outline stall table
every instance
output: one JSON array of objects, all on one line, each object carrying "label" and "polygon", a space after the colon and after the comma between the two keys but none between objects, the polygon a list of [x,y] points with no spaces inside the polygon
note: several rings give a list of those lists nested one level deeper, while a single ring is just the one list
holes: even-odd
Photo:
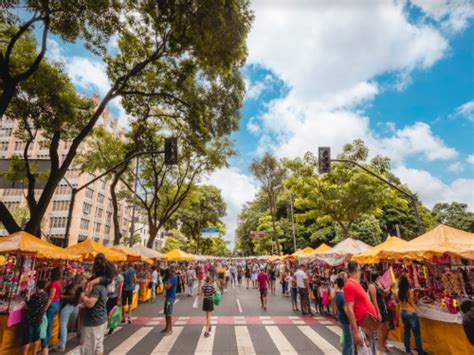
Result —
[{"label": "stall table", "polygon": [[145,280],[140,282],[139,295],[139,296],[138,300],[141,302],[145,302],[149,301],[152,297],[152,289],[148,287],[149,281]]}]

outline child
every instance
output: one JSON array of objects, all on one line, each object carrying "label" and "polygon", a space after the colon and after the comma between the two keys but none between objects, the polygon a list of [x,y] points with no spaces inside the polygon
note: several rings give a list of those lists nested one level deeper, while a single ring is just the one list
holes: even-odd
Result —
[{"label": "child", "polygon": [[299,311],[298,307],[297,300],[298,291],[296,277],[294,276],[294,272],[293,269],[290,273],[290,290],[292,307],[294,312],[298,312]]},{"label": "child", "polygon": [[321,286],[320,289],[320,295],[323,307],[326,307],[326,310],[327,314],[330,314],[329,303],[330,305],[329,298],[329,290],[327,286],[327,283],[324,281]]},{"label": "child", "polygon": [[204,333],[204,337],[209,337],[211,330],[211,320],[212,312],[214,308],[213,298],[216,291],[214,285],[214,281],[210,275],[208,275],[205,280],[205,284],[203,285],[201,290],[201,294],[203,298],[203,310],[206,314],[206,329]]},{"label": "child", "polygon": [[30,343],[33,342],[33,354],[37,354],[40,342],[40,329],[44,314],[45,314],[49,296],[45,291],[46,282],[40,279],[37,283],[37,290],[26,303],[26,307],[27,311],[26,314],[25,329],[23,335],[23,354],[26,355],[29,351]]}]

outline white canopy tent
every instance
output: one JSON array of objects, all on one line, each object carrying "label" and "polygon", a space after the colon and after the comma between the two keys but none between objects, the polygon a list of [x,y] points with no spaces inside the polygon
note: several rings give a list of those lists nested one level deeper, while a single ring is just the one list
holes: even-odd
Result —
[{"label": "white canopy tent", "polygon": [[[312,260],[319,260],[324,262],[332,266],[336,266],[350,260],[353,255],[357,255],[370,249],[371,247],[363,242],[358,240],[355,240],[351,238],[347,238],[339,243],[330,250],[319,254],[311,255],[310,256]],[[308,258],[305,259],[308,260]]]}]

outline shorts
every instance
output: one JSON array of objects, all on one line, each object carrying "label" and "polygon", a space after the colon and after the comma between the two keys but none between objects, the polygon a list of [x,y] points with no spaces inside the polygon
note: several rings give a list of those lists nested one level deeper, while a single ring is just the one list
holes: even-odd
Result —
[{"label": "shorts", "polygon": [[132,304],[133,296],[133,291],[125,291],[125,289],[122,293],[122,305],[127,305],[127,304],[131,305]]},{"label": "shorts", "polygon": [[204,298],[203,301],[203,311],[208,312],[212,312],[214,309],[214,304],[213,299],[209,298]]},{"label": "shorts", "polygon": [[164,315],[167,316],[167,317],[172,315],[173,311],[173,307],[175,300],[176,299],[168,299],[168,297],[165,301],[164,308]]},{"label": "shorts", "polygon": [[261,298],[266,297],[267,297],[267,289],[260,289],[260,296]]},{"label": "shorts", "polygon": [[25,325],[23,334],[22,343],[24,345],[32,343],[30,342],[35,342],[40,340],[40,325]]},{"label": "shorts", "polygon": [[223,273],[218,273],[218,279],[223,280],[224,280],[225,274]]},{"label": "shorts", "polygon": [[97,353],[104,353],[104,336],[107,328],[108,322],[105,322],[104,324],[97,326],[87,327],[83,326],[81,333],[81,339],[82,343],[81,348],[81,355],[94,355]]}]

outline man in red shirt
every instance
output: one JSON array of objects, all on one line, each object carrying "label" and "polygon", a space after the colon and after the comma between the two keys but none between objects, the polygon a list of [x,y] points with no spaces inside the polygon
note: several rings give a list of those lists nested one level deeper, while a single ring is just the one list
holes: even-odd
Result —
[{"label": "man in red shirt", "polygon": [[266,310],[267,300],[267,296],[268,282],[269,278],[264,268],[262,268],[259,274],[258,273],[257,279],[259,286],[260,293],[261,305],[264,310]]},{"label": "man in red shirt", "polygon": [[362,346],[363,342],[359,329],[368,313],[377,319],[377,315],[375,307],[369,299],[366,292],[360,284],[360,279],[361,273],[359,264],[351,260],[348,264],[349,279],[346,282],[343,289],[345,301],[347,305],[347,313],[350,323],[350,327],[354,340],[357,345]]}]

